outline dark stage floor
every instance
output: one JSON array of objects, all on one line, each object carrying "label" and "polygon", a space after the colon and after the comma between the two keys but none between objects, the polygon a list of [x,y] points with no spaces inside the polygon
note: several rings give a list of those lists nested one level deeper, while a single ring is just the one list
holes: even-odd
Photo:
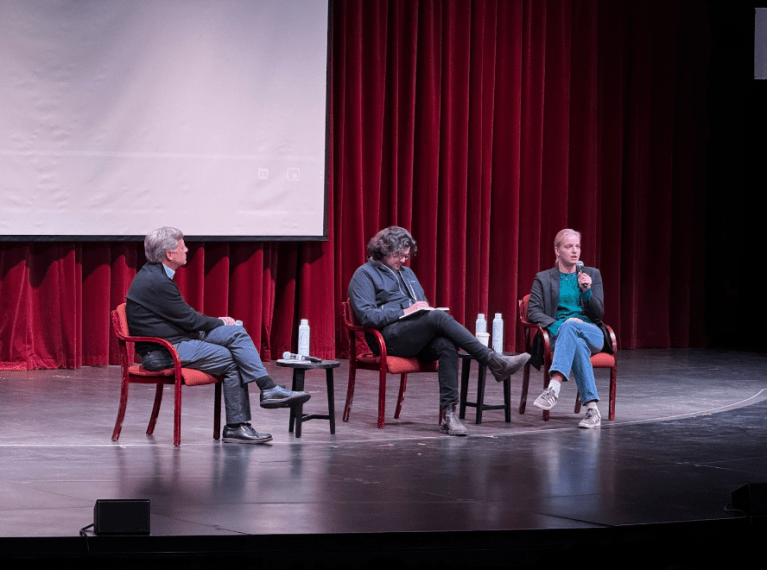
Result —
[{"label": "dark stage floor", "polygon": [[[727,509],[733,489],[767,481],[767,399],[764,355],[687,349],[624,351],[619,354],[617,418],[608,421],[604,399],[601,429],[579,430],[572,409],[576,386],[570,381],[546,424],[531,400],[539,393],[540,373],[535,373],[526,415],[516,413],[521,374],[512,380],[512,423],[505,423],[502,411],[485,411],[482,425],[474,425],[475,410],[466,411],[470,437],[457,439],[437,432],[437,380],[429,375],[411,376],[401,420],[392,419],[397,384],[391,376],[385,430],[376,429],[376,374],[362,371],[349,423],[341,422],[346,385],[347,361],[336,372],[337,434],[330,435],[327,420],[305,422],[300,440],[288,432],[288,410],[261,410],[253,393],[255,428],[274,434],[273,443],[253,446],[220,443],[212,439],[212,386],[184,390],[181,447],[172,446],[172,399],[168,389],[154,437],[144,435],[152,400],[152,388],[133,385],[120,442],[110,440],[118,404],[118,367],[0,373],[0,548],[6,557],[69,556],[137,550],[215,554],[260,551],[259,567],[270,567],[275,558],[292,567],[313,567],[356,566],[333,552],[369,552],[360,567],[396,560],[399,567],[507,566],[505,557],[514,554],[519,566],[556,567],[546,551],[579,557],[611,549],[629,556],[648,556],[648,549],[667,552],[651,560],[658,567],[702,567],[708,562],[741,555],[753,540],[763,538],[760,519]],[[92,522],[96,499],[146,498],[151,500],[151,536],[128,546],[116,539],[78,537],[79,530]],[[325,374],[309,372],[306,383],[313,397],[303,411],[326,411]],[[489,379],[486,403],[499,403],[502,386]],[[290,371],[268,363],[269,372],[280,382],[290,384]],[[606,399],[608,377],[598,371],[598,386]],[[307,566],[308,552],[319,549],[326,554]],[[687,562],[672,560],[675,540]],[[454,552],[442,565],[437,553]]]}]

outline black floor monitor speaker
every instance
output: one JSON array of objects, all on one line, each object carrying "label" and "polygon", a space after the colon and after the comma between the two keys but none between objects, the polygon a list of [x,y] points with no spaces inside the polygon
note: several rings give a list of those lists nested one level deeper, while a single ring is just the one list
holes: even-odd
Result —
[{"label": "black floor monitor speaker", "polygon": [[139,534],[146,535],[150,533],[150,503],[148,499],[118,499],[114,500],[97,500],[94,509],[94,523],[93,530],[96,535],[134,535]]},{"label": "black floor monitor speaker", "polygon": [[732,492],[732,507],[739,510],[743,511],[749,515],[767,515],[767,483],[760,483],[756,484],[747,484],[738,488]]}]

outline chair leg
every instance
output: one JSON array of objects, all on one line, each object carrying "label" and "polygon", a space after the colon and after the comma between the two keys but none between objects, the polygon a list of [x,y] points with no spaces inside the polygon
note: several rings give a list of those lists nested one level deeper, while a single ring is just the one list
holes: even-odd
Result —
[{"label": "chair leg", "polygon": [[519,408],[519,414],[524,414],[525,412],[529,386],[530,372],[530,363],[525,363],[523,370],[523,377],[521,393]]},{"label": "chair leg", "polygon": [[379,391],[378,414],[378,420],[377,425],[379,429],[383,429],[385,425],[385,400],[386,378],[386,370],[383,365],[379,373]]},{"label": "chair leg", "polygon": [[504,406],[505,422],[510,424],[511,420],[511,380],[509,376],[503,381],[504,387],[503,393],[504,399]]},{"label": "chair leg", "polygon": [[222,388],[221,382],[216,382],[214,389],[214,431],[213,436],[215,440],[219,440],[221,432],[221,410]]},{"label": "chair leg", "polygon": [[174,392],[174,446],[180,446],[181,424],[181,386],[177,385],[176,384]]},{"label": "chair leg", "polygon": [[342,419],[344,422],[348,422],[352,403],[353,399],[355,386],[356,376],[356,368],[350,361],[349,377],[348,382],[347,393]]},{"label": "chair leg", "polygon": [[480,366],[478,371],[477,388],[477,397],[476,401],[477,405],[476,409],[475,424],[481,425],[484,407],[485,384],[486,376],[486,367]]},{"label": "chair leg", "polygon": [[330,433],[335,435],[335,407],[334,384],[334,372],[332,368],[326,369],[326,387],[328,403],[328,412],[330,428]]},{"label": "chair leg", "polygon": [[123,379],[121,390],[120,401],[118,409],[118,414],[112,436],[112,441],[118,441],[120,434],[122,425],[126,411],[128,395],[129,383]]},{"label": "chair leg", "polygon": [[402,374],[401,379],[397,402],[394,418],[399,420],[404,402],[404,395],[406,390],[408,374]]},{"label": "chair leg", "polygon": [[148,435],[152,435],[155,427],[161,405],[162,401],[163,389],[163,384],[159,383],[156,386],[156,390],[154,402],[149,424],[146,433]]},{"label": "chair leg", "polygon": [[[529,386],[530,372],[530,364],[526,363],[524,367],[522,389],[520,400],[519,413],[524,414],[525,412]],[[544,389],[547,388],[550,382],[549,370],[550,362],[544,362],[543,373],[543,383]],[[549,410],[543,410],[543,421],[549,421]]]},{"label": "chair leg", "polygon": [[[466,408],[466,404],[468,396],[468,388],[470,371],[471,359],[467,358],[462,358],[462,365],[460,387],[459,414],[459,419],[465,419]],[[442,422],[442,417],[440,417],[440,425]]]},{"label": "chair leg", "polygon": [[[615,366],[610,369],[610,381],[609,404],[609,409],[608,416],[610,420],[614,420],[615,416],[616,387],[617,377],[617,370]],[[576,414],[580,413],[581,409],[580,393],[577,392],[574,409],[574,413]]]}]

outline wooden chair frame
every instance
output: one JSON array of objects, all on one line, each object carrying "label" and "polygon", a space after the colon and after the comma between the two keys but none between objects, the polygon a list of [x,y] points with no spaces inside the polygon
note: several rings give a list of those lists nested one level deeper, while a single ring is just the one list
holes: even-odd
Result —
[{"label": "wooden chair frame", "polygon": [[[111,316],[113,331],[118,340],[121,369],[121,391],[117,418],[112,436],[112,442],[119,439],[127,405],[129,385],[133,383],[142,384],[155,384],[156,388],[153,408],[146,434],[153,435],[162,400],[163,389],[166,384],[174,386],[174,434],[173,441],[175,446],[180,446],[181,414],[181,398],[183,385],[194,385],[215,384],[214,405],[214,439],[218,440],[220,436],[221,410],[221,378],[202,371],[182,367],[180,358],[174,346],[166,340],[158,337],[148,337],[130,336],[125,311],[125,302],[111,312]],[[135,342],[149,342],[158,344],[169,352],[174,362],[174,367],[156,371],[150,371],[132,361]]]},{"label": "wooden chair frame", "polygon": [[[423,362],[414,357],[402,357],[388,355],[382,334],[377,329],[361,326],[358,322],[349,301],[342,302],[342,313],[344,324],[348,332],[350,356],[349,363],[349,379],[343,417],[344,422],[348,421],[356,384],[356,373],[357,369],[374,370],[379,371],[378,413],[377,428],[382,429],[385,425],[385,403],[387,374],[400,374],[400,385],[394,418],[399,419],[402,410],[408,375],[412,373],[431,372],[436,372],[438,367],[436,362]],[[372,351],[358,354],[357,343],[357,334],[371,333],[376,340],[380,356],[376,356]],[[440,423],[442,420],[442,411],[440,410]]]},{"label": "wooden chair frame", "polygon": [[[523,328],[525,350],[530,352],[536,335],[540,335],[543,343],[543,383],[544,389],[550,384],[550,369],[553,357],[550,334],[544,328],[528,320],[527,311],[529,294],[518,301],[519,313],[519,321]],[[609,409],[608,419],[614,420],[615,416],[616,387],[617,383],[617,360],[615,356],[617,349],[617,338],[612,328],[606,325],[610,337],[613,353],[600,352],[591,356],[592,368],[606,368],[610,370]],[[531,363],[527,362],[524,367],[522,389],[519,408],[519,413],[524,415],[526,406],[529,384]],[[579,413],[581,408],[580,394],[576,393],[574,413]],[[545,409],[543,416],[544,421],[549,421],[549,411]]]}]

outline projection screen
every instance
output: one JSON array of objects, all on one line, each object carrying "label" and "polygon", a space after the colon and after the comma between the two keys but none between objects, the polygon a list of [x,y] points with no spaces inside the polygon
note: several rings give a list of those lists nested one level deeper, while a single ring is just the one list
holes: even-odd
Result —
[{"label": "projection screen", "polygon": [[0,0],[0,240],[94,240],[135,239],[162,225],[176,226],[189,236],[212,239],[296,240],[326,239],[326,135],[328,47],[328,2],[315,0]]}]

